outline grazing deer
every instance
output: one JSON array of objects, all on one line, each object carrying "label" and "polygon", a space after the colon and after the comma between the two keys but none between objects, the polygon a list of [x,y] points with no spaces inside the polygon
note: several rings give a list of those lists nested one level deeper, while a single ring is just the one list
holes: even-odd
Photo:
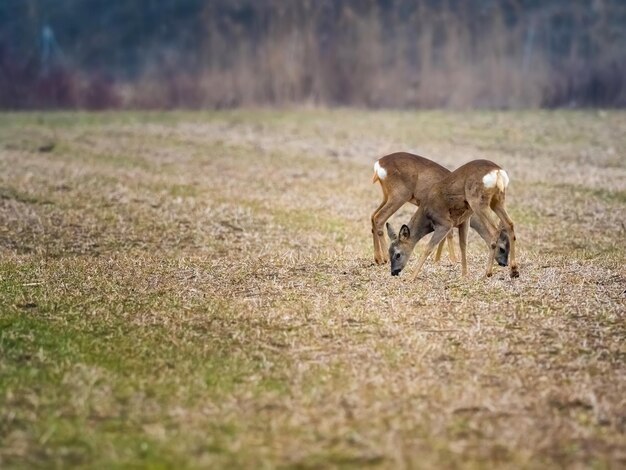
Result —
[{"label": "grazing deer", "polygon": [[[385,264],[388,260],[386,242],[384,236],[383,227],[388,219],[407,202],[419,206],[426,197],[431,186],[451,174],[450,170],[430,160],[410,153],[399,152],[384,156],[375,163],[373,183],[379,182],[383,192],[383,201],[371,216],[374,251],[374,256],[376,264]],[[505,231],[501,231],[496,257],[498,263],[502,266],[506,266],[509,252],[509,242]],[[456,263],[456,257],[454,253],[452,233],[447,236],[449,256],[452,261]],[[479,232],[483,230],[481,221],[472,217],[471,222],[472,228]],[[437,262],[440,258],[444,243],[443,239],[439,244],[435,258]]]},{"label": "grazing deer", "polygon": [[516,259],[516,240],[513,222],[504,208],[505,194],[509,181],[507,173],[496,164],[486,160],[476,160],[463,165],[438,182],[433,184],[427,197],[422,201],[408,225],[403,225],[397,237],[388,223],[387,228],[392,242],[389,248],[389,257],[391,261],[391,274],[397,276],[405,266],[417,242],[427,234],[434,232],[432,237],[419,259],[414,276],[416,278],[427,258],[437,245],[451,232],[454,227],[458,227],[463,276],[467,276],[466,246],[467,241],[469,218],[479,220],[481,225],[474,227],[490,248],[486,272],[486,276],[491,276],[494,258],[498,244],[498,230],[491,220],[489,215],[492,211],[497,215],[508,236],[510,247],[510,277],[514,278],[520,276]]}]

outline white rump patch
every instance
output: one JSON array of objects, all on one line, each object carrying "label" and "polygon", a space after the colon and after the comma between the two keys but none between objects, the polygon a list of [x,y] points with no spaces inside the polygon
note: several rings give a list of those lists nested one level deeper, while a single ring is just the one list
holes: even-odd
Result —
[{"label": "white rump patch", "polygon": [[483,183],[486,188],[492,188],[496,186],[498,174],[498,170],[496,169],[486,174],[483,178]]},{"label": "white rump patch", "polygon": [[509,183],[509,179],[508,175],[505,170],[499,169],[495,169],[486,174],[483,178],[483,183],[486,188],[492,188],[497,186],[503,192],[507,187]]},{"label": "white rump patch", "polygon": [[387,175],[387,173],[385,169],[380,165],[378,161],[377,160],[374,166],[374,170],[380,180],[384,180]]}]

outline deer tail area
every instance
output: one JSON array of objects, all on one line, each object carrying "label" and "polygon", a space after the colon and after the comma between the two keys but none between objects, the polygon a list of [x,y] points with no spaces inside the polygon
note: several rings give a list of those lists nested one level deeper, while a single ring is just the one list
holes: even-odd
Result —
[{"label": "deer tail area", "polygon": [[387,173],[385,169],[380,165],[378,161],[374,164],[374,173],[372,183],[376,183],[378,181],[382,181],[387,175]]},{"label": "deer tail area", "polygon": [[508,175],[505,170],[501,169],[497,171],[497,179],[496,186],[502,191],[504,191],[507,187],[509,183],[509,179]]},{"label": "deer tail area", "polygon": [[509,183],[509,178],[507,173],[502,169],[495,169],[488,173],[483,177],[483,183],[486,188],[490,188],[497,187],[500,191],[504,191],[507,187]]}]

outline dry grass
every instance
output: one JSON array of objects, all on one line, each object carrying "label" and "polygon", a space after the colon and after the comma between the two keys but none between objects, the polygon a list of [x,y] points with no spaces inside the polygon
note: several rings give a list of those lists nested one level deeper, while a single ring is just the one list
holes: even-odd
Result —
[{"label": "dry grass", "polygon": [[[148,114],[7,114],[0,116],[0,463],[3,468],[44,467],[186,467],[311,468],[380,466],[384,468],[499,467],[620,467],[626,465],[625,303],[626,299],[626,114],[619,112],[413,113],[310,110]],[[470,279],[461,279],[459,265],[428,263],[418,283],[390,277],[387,267],[374,267],[368,217],[379,201],[380,189],[370,184],[374,158],[399,149],[416,151],[454,167],[474,157],[489,157],[504,166],[512,177],[508,205],[518,227],[522,278],[511,281],[503,268],[491,279],[480,278],[487,252],[474,233],[470,237]],[[395,220],[406,220],[412,211],[407,206]]]}]

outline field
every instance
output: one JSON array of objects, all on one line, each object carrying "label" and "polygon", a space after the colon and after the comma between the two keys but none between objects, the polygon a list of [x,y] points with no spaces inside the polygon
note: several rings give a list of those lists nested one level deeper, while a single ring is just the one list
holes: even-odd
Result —
[{"label": "field", "polygon": [[[48,113],[0,114],[0,467],[5,468],[476,468],[620,468],[626,464],[626,113],[607,111],[507,112],[407,112],[307,109],[278,111],[254,110],[202,113]],[[370,215],[382,198],[379,186],[371,184],[373,161],[396,149],[417,152],[452,168],[474,158],[488,158],[502,165],[512,178],[506,200],[517,229],[521,278],[511,280],[503,267],[490,279],[483,278],[487,249],[475,233],[470,233],[469,278],[460,277],[460,264],[428,261],[418,281],[409,281],[416,256],[399,279],[373,263]],[[396,227],[414,212],[407,205],[393,219]]]}]

